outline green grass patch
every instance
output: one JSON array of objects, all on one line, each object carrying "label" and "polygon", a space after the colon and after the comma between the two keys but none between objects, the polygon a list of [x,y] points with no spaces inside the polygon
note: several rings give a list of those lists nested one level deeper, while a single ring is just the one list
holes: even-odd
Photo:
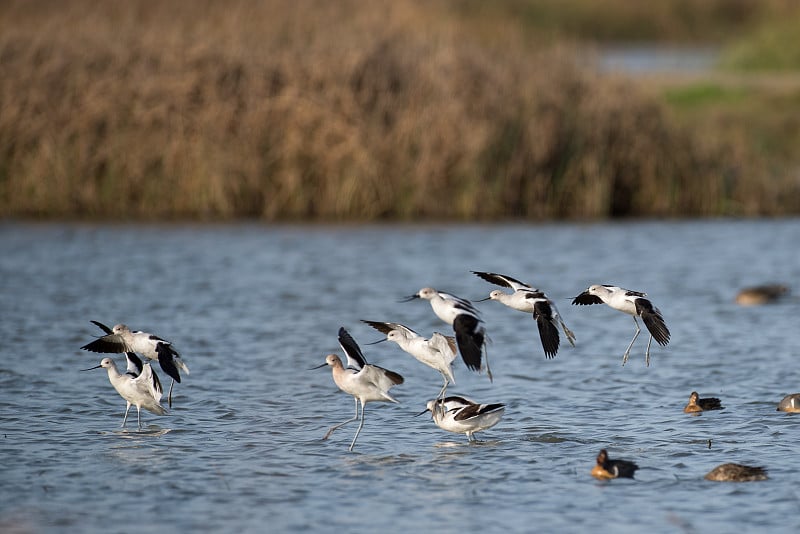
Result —
[{"label": "green grass patch", "polygon": [[742,103],[752,95],[752,91],[743,87],[726,87],[720,84],[710,83],[701,83],[680,87],[672,87],[664,90],[663,95],[666,103],[679,110],[684,109],[694,110],[699,107],[703,107],[711,105],[725,105]]}]

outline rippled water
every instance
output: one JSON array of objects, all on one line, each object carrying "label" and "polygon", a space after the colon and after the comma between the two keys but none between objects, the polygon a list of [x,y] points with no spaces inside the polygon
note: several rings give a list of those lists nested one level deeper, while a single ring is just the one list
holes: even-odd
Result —
[{"label": "rippled water", "polygon": [[[330,227],[237,225],[179,226],[0,225],[2,303],[0,377],[0,531],[82,532],[251,531],[612,531],[616,532],[795,531],[800,528],[797,449],[800,417],[774,411],[782,395],[799,391],[798,300],[757,308],[740,308],[732,302],[738,288],[774,280],[798,287],[800,220],[655,222],[585,225],[400,226]],[[507,405],[505,418],[476,444],[436,428],[428,417],[414,417],[439,389],[440,376],[388,343],[364,346],[381,337],[358,319],[400,321],[425,334],[445,329],[425,301],[397,302],[427,284],[476,300],[494,288],[468,271],[497,271],[528,281],[548,291],[579,340],[575,349],[564,345],[555,360],[545,360],[531,319],[492,301],[479,304],[493,342],[490,349],[494,383],[456,363],[457,384],[448,391]],[[125,404],[111,386],[104,371],[78,372],[99,362],[100,356],[77,349],[98,334],[90,319],[148,330],[173,341],[193,372],[176,386],[173,410],[164,418],[143,412],[144,430],[119,430]],[[404,374],[407,383],[394,389],[401,405],[369,404],[365,426],[353,453],[346,451],[356,427],[342,427],[327,442],[320,439],[330,425],[352,416],[353,400],[336,389],[327,368],[308,371],[338,349],[336,331],[347,326],[371,361]],[[635,328],[630,318],[605,306],[575,307],[567,301],[591,283],[611,283],[647,292],[664,314],[674,337],[668,348],[653,347],[651,367],[644,367],[645,334],[640,337],[625,368],[619,364]],[[714,466],[730,461],[767,466],[771,480],[745,484],[711,483],[701,477]],[[588,475],[600,447],[641,465],[635,480],[596,481]],[[694,417],[681,413],[691,390],[721,398],[727,409]]]}]

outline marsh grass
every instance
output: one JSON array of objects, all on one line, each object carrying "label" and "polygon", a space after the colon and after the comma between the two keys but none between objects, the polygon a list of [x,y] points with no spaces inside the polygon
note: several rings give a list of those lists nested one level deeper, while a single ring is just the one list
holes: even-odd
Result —
[{"label": "marsh grass", "polygon": [[654,2],[634,0],[499,0],[488,2],[482,0],[464,0],[455,3],[465,22],[501,28],[510,21],[545,37],[600,42],[645,42],[649,43],[662,42],[676,43],[723,44],[731,39],[749,33],[763,24],[767,26],[800,14],[800,5],[794,0],[665,0]]},{"label": "marsh grass", "polygon": [[778,20],[771,20],[764,23],[753,31],[743,36],[726,50],[721,62],[723,68],[730,70],[755,72],[764,71],[797,72],[800,68],[800,10],[800,4],[797,4],[798,10],[794,13]]},{"label": "marsh grass", "polygon": [[783,172],[774,172],[742,136],[711,134],[674,119],[659,98],[623,80],[596,76],[579,67],[569,46],[530,47],[530,39],[509,28],[501,42],[474,39],[446,2],[153,1],[75,2],[17,1],[0,5],[0,214],[17,217],[125,218],[151,220],[257,218],[267,220],[460,220],[783,214],[797,211],[798,192]]}]

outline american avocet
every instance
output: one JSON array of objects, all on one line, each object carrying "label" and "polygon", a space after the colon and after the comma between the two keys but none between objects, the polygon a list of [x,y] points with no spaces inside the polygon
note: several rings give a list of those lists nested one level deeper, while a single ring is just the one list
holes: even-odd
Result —
[{"label": "american avocet", "polygon": [[[137,419],[138,427],[141,428],[140,410],[143,408],[157,415],[164,415],[168,412],[160,403],[162,392],[160,383],[149,363],[144,363],[138,376],[133,376],[129,373],[123,374],[119,372],[114,361],[107,357],[102,359],[99,365],[85,370],[103,368],[107,370],[109,379],[112,385],[122,398],[126,400],[127,405],[122,425],[125,427],[131,405],[137,405]],[[130,367],[131,361],[130,355],[128,361]],[[137,363],[141,364],[141,360]]]},{"label": "american avocet", "polygon": [[577,305],[606,304],[617,310],[632,316],[636,326],[636,332],[623,356],[623,366],[627,361],[632,347],[640,332],[640,328],[636,317],[640,316],[650,333],[650,335],[646,351],[646,365],[649,366],[650,360],[650,349],[651,343],[654,338],[660,345],[665,346],[669,343],[670,333],[660,311],[646,298],[646,293],[639,292],[609,285],[591,285],[589,288],[574,298],[572,304]]},{"label": "american avocet", "polygon": [[711,410],[718,410],[723,409],[720,399],[712,397],[706,398],[700,398],[698,392],[692,391],[688,403],[684,409],[684,413],[694,413]]},{"label": "american avocet", "polygon": [[344,367],[340,358],[334,354],[327,355],[325,363],[313,368],[320,368],[326,365],[331,367],[334,382],[341,390],[353,396],[355,401],[355,412],[354,417],[333,426],[328,430],[323,439],[327,439],[336,429],[359,418],[359,401],[361,405],[360,424],[349,448],[352,452],[358,436],[364,424],[364,408],[366,403],[376,401],[399,403],[396,399],[388,394],[389,389],[404,382],[403,377],[397,373],[374,365],[368,364],[356,342],[344,328],[340,328],[338,334],[338,340],[347,358],[348,368]]},{"label": "american avocet", "polygon": [[429,339],[419,335],[412,329],[400,323],[361,320],[387,336],[385,340],[396,342],[403,351],[411,355],[420,362],[440,372],[444,381],[443,387],[438,396],[442,397],[448,385],[455,382],[453,373],[452,364],[456,356],[456,343],[455,338],[436,332]]},{"label": "american avocet", "polygon": [[504,413],[505,406],[499,403],[491,404],[478,404],[469,399],[459,396],[449,396],[442,399],[428,400],[426,409],[420,415],[430,411],[435,424],[444,430],[456,433],[463,433],[467,436],[469,441],[476,441],[474,433],[493,427],[500,421]]},{"label": "american avocet", "polygon": [[777,411],[781,411],[793,413],[800,413],[800,393],[786,395],[780,402],[777,408]]},{"label": "american avocet", "polygon": [[596,464],[591,471],[591,475],[602,480],[618,478],[634,478],[635,471],[639,469],[638,465],[631,461],[619,459],[615,460],[610,459],[606,450],[602,449],[599,453],[596,459]]},{"label": "american avocet", "polygon": [[716,481],[743,482],[767,480],[768,478],[765,468],[758,466],[750,466],[733,463],[726,463],[718,466],[704,476],[705,480]]},{"label": "american avocet", "polygon": [[560,315],[554,302],[542,291],[517,280],[509,276],[495,273],[472,271],[476,275],[485,280],[496,285],[513,289],[514,293],[509,294],[499,290],[495,290],[490,293],[488,298],[499,302],[513,309],[531,314],[536,321],[543,349],[547,358],[554,358],[561,342],[558,330],[559,324],[571,345],[575,346],[575,337],[573,333],[565,324]]},{"label": "american avocet", "polygon": [[762,305],[775,302],[790,292],[787,286],[779,284],[766,284],[764,285],[756,286],[742,289],[736,296],[736,303],[743,306],[747,306]]},{"label": "american avocet", "polygon": [[173,379],[168,394],[168,401],[170,408],[172,404],[172,390],[175,382],[181,383],[179,368],[189,375],[188,368],[170,342],[148,333],[140,331],[131,331],[129,327],[123,324],[118,324],[111,328],[97,321],[92,322],[104,331],[105,335],[85,345],[80,349],[101,353],[112,353],[135,352],[141,354],[149,360],[158,360],[163,371]]},{"label": "american avocet", "polygon": [[[482,367],[481,362],[486,339],[485,327],[478,311],[470,301],[426,286],[416,293],[403,299],[404,302],[419,298],[429,301],[434,312],[440,319],[453,327],[458,348],[464,362],[470,370],[480,371]],[[491,381],[492,375],[489,366],[487,353],[486,364],[487,374]]]}]

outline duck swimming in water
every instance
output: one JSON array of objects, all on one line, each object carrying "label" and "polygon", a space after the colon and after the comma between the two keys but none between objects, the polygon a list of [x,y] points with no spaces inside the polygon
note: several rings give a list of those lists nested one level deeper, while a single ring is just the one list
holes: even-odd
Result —
[{"label": "duck swimming in water", "polygon": [[745,288],[740,291],[736,297],[736,303],[742,306],[754,306],[774,303],[790,292],[787,286],[779,284],[766,284],[763,285]]},{"label": "duck swimming in water", "polygon": [[695,391],[691,392],[688,404],[684,408],[684,413],[696,413],[709,410],[719,410],[724,408],[721,404],[720,399],[712,397],[708,398],[700,398],[698,392]]},{"label": "duck swimming in water", "polygon": [[711,481],[718,481],[741,482],[767,480],[766,468],[761,467],[744,465],[732,463],[726,463],[718,466],[708,473],[704,478]]},{"label": "duck swimming in water", "polygon": [[781,411],[793,413],[800,413],[800,393],[786,395],[780,402],[777,408],[777,411]]},{"label": "duck swimming in water", "polygon": [[609,458],[606,450],[602,449],[599,453],[596,459],[596,464],[592,470],[591,475],[601,480],[606,480],[616,478],[634,478],[635,471],[640,468],[633,462],[625,460],[613,460]]}]

